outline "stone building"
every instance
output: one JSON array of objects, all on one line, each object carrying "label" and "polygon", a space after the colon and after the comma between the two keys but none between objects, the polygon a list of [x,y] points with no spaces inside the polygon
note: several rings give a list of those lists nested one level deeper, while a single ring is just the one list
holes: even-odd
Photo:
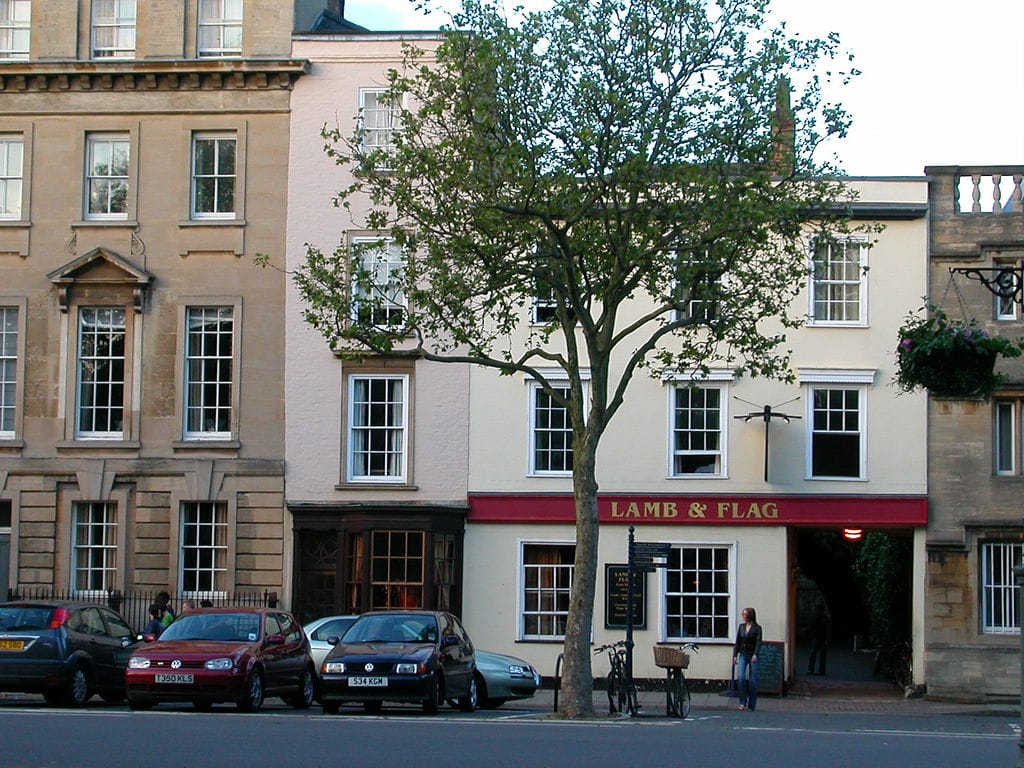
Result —
[{"label": "stone building", "polygon": [[[925,677],[929,695],[961,698],[1019,694],[1020,653],[1018,596],[1012,569],[1024,556],[1024,480],[1021,445],[1024,398],[1024,363],[1020,358],[1000,360],[996,368],[1005,378],[991,399],[964,399],[931,395],[929,399],[929,522],[927,530],[927,566]],[[1018,338],[1024,335],[1021,288],[1024,259],[1024,208],[1020,199],[1024,166],[946,167],[928,167],[930,216],[930,300],[954,320],[975,321],[989,333]]]},{"label": "stone building", "polygon": [[[198,596],[249,590],[288,593],[286,555],[290,534],[284,514],[284,252],[290,93],[307,64],[291,57],[294,6],[279,0],[183,0],[171,3],[86,0],[11,0],[0,4],[0,349],[0,590],[42,587],[95,596],[117,591],[166,589]],[[313,18],[308,0],[299,0],[303,18]],[[255,265],[256,254],[267,254],[270,269]]]}]

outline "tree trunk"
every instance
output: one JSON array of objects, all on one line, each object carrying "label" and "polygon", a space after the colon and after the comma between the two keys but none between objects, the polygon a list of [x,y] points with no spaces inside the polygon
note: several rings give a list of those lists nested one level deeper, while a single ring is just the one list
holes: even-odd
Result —
[{"label": "tree trunk", "polygon": [[586,440],[574,445],[574,467],[573,472],[576,520],[576,536],[574,574],[565,638],[559,712],[569,718],[584,718],[593,716],[593,679],[591,659],[591,640],[596,588],[599,532],[597,498],[598,487],[595,474],[596,441]]}]

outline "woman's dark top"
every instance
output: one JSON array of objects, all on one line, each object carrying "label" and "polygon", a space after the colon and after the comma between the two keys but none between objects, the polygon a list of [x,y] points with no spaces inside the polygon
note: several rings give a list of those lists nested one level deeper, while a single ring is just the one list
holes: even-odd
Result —
[{"label": "woman's dark top", "polygon": [[748,658],[759,654],[760,648],[762,641],[762,629],[759,624],[753,623],[748,631],[746,622],[742,622],[738,627],[734,649],[734,657],[741,654]]}]

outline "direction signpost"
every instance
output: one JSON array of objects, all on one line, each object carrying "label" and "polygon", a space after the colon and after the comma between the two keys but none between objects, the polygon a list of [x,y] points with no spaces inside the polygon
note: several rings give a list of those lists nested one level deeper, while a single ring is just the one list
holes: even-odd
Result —
[{"label": "direction signpost", "polygon": [[654,542],[635,542],[635,527],[630,524],[628,532],[627,590],[626,649],[626,670],[629,681],[633,679],[633,614],[635,595],[634,574],[653,572],[659,568],[666,568],[671,547],[670,543]]}]

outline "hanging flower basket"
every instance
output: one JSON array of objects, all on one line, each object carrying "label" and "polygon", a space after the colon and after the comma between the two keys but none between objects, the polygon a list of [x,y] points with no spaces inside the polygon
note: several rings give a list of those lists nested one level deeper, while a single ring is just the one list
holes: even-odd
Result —
[{"label": "hanging flower basket", "polygon": [[991,335],[974,320],[968,322],[952,320],[938,307],[928,306],[923,318],[910,313],[899,330],[896,384],[907,393],[923,387],[935,395],[951,397],[988,399],[1001,378],[993,369],[998,357],[1016,357],[1022,354],[1022,340],[1013,341],[1005,337]]}]

